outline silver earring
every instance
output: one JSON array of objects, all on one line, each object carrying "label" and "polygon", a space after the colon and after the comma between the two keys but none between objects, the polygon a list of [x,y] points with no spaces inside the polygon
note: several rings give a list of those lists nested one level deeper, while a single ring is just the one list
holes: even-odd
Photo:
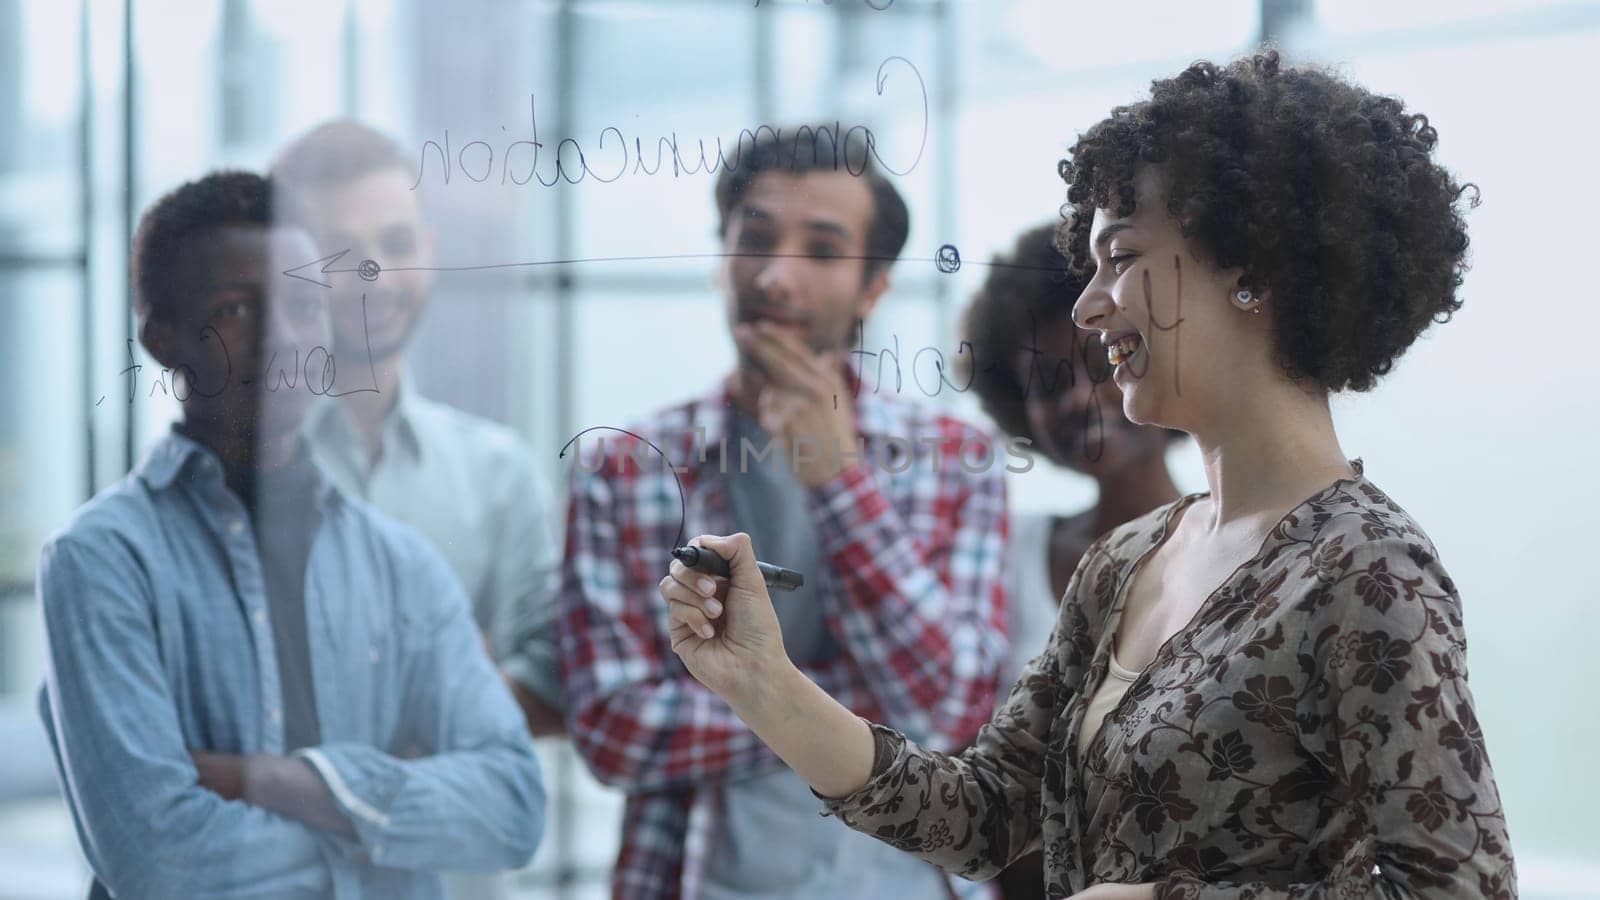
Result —
[{"label": "silver earring", "polygon": [[1248,310],[1252,315],[1260,315],[1259,299],[1249,290],[1239,290],[1235,296],[1235,300],[1238,306],[1242,309]]}]

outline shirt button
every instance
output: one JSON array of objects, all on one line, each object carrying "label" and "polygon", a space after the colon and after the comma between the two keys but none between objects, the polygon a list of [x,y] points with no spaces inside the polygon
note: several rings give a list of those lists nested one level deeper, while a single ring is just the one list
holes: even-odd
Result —
[{"label": "shirt button", "polygon": [[270,713],[271,719],[276,725],[281,719],[281,710],[277,708],[273,708]]},{"label": "shirt button", "polygon": [[240,535],[244,529],[244,524],[242,520],[238,519],[234,519],[229,523],[228,528],[230,534],[234,536]]},{"label": "shirt button", "polygon": [[370,662],[373,664],[377,664],[380,658],[378,649],[375,646],[370,648],[369,653]]},{"label": "shirt button", "polygon": [[257,610],[254,614],[253,619],[257,625],[264,625],[266,621],[266,613],[262,610]]}]

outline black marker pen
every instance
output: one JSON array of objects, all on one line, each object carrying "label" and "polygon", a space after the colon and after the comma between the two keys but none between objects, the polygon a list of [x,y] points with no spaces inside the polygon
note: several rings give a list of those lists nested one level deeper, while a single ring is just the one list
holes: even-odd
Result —
[{"label": "black marker pen", "polygon": [[[728,562],[718,554],[708,549],[694,546],[686,546],[672,550],[671,555],[691,570],[704,574],[726,578],[732,576]],[[758,561],[757,565],[767,586],[776,590],[792,591],[802,586],[804,582],[803,575],[797,571]]]}]

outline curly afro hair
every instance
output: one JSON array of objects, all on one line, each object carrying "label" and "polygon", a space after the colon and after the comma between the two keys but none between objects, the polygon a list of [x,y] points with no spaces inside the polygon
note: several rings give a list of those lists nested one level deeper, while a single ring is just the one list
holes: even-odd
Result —
[{"label": "curly afro hair", "polygon": [[1276,359],[1290,378],[1314,382],[1329,392],[1369,390],[1432,321],[1447,321],[1462,304],[1456,295],[1467,267],[1468,240],[1462,205],[1477,206],[1476,186],[1460,184],[1431,158],[1438,136],[1425,115],[1408,113],[1402,100],[1375,94],[1323,70],[1283,65],[1276,51],[1265,51],[1222,66],[1199,61],[1175,77],[1153,81],[1150,98],[1120,108],[1081,135],[1058,170],[1070,187],[1059,241],[1076,272],[1094,271],[1088,245],[1089,224],[1097,207],[1125,217],[1135,209],[1134,177],[1143,166],[1158,166],[1166,207],[1184,234],[1221,269],[1241,268],[1241,287],[1272,294]]},{"label": "curly afro hair", "polygon": [[[1046,224],[1023,233],[1008,254],[997,254],[986,279],[962,316],[963,339],[971,343],[972,386],[983,409],[1007,435],[1034,439],[1024,404],[1030,385],[1017,370],[1016,359],[1041,331],[1052,327],[1071,314],[1074,301],[1083,289],[1087,280],[1068,269],[1066,259],[1055,245],[1056,226]],[[1079,377],[1083,362],[1070,357],[1060,373],[1063,378]],[[1040,360],[1047,374],[1053,375],[1059,361],[1047,358]]]}]

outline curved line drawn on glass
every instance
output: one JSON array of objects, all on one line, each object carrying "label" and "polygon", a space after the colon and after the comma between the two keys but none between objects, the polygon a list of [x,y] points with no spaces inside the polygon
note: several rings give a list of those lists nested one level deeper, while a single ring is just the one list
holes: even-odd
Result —
[{"label": "curved line drawn on glass", "polygon": [[644,437],[628,430],[613,426],[597,425],[581,430],[562,446],[557,458],[565,458],[567,450],[585,434],[597,430],[612,430],[631,436],[653,449],[661,456],[666,470],[672,474],[676,483],[680,497],[680,529],[676,540],[671,546],[683,547],[686,534],[687,510],[686,497],[681,479],[665,452]]}]

